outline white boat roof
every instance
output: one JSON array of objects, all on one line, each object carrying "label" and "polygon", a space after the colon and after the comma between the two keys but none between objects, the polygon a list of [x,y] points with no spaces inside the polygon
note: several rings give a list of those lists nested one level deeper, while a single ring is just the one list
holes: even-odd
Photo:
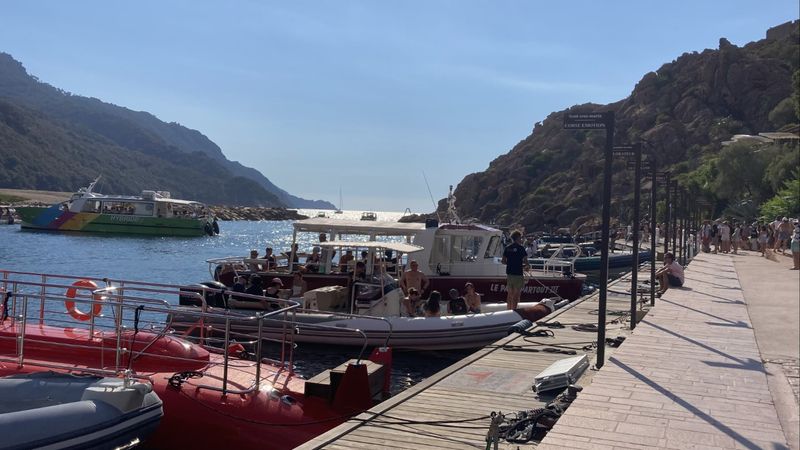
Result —
[{"label": "white boat roof", "polygon": [[425,229],[425,224],[421,223],[406,223],[382,221],[373,221],[369,222],[358,220],[344,220],[333,218],[327,218],[316,217],[297,221],[293,224],[295,231],[302,232],[329,232],[333,230],[340,234],[387,235],[412,235]]},{"label": "white boat roof", "polygon": [[150,199],[139,196],[126,196],[122,195],[90,193],[92,195],[83,197],[88,200],[111,201],[143,202],[159,202],[176,204],[187,205],[204,205],[202,202],[170,198],[158,198]]},{"label": "white boat roof", "polygon": [[419,246],[405,243],[395,242],[359,241],[350,241],[334,240],[313,244],[318,246],[327,248],[334,247],[349,247],[371,249],[392,250],[397,252],[406,253],[406,254],[421,251],[424,249]]}]

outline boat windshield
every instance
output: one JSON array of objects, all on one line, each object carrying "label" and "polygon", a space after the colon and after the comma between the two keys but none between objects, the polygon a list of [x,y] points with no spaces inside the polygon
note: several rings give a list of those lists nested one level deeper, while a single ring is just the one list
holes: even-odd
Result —
[{"label": "boat windshield", "polygon": [[440,235],[435,238],[432,256],[432,262],[476,262],[483,242],[483,236],[465,235]]},{"label": "boat windshield", "polygon": [[501,257],[503,249],[502,245],[502,241],[500,236],[492,236],[487,247],[484,257],[486,259],[498,257]]}]

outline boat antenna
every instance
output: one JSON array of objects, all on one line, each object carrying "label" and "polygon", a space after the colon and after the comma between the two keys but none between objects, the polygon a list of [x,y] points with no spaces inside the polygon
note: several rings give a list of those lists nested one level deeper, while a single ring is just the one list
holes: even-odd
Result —
[{"label": "boat antenna", "polygon": [[460,224],[461,222],[456,209],[455,204],[456,198],[453,192],[453,186],[451,185],[449,186],[448,201],[448,207],[447,211],[448,217],[451,223]]},{"label": "boat antenna", "polygon": [[94,181],[90,183],[86,190],[87,193],[92,193],[96,184],[99,182],[102,176],[103,175],[98,175],[98,176]]},{"label": "boat antenna", "polygon": [[423,169],[422,173],[428,192],[434,208],[434,212],[437,209],[437,205],[434,199],[424,170]]}]

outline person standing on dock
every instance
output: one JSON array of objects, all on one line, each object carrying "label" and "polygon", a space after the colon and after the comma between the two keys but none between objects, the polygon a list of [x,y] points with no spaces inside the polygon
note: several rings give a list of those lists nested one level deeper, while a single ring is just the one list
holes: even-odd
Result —
[{"label": "person standing on dock", "polygon": [[505,248],[502,259],[502,264],[506,264],[507,284],[507,308],[511,310],[515,309],[520,300],[521,291],[525,283],[524,276],[524,269],[528,267],[526,249],[521,244],[522,234],[519,230],[515,230],[511,235],[512,243]]}]

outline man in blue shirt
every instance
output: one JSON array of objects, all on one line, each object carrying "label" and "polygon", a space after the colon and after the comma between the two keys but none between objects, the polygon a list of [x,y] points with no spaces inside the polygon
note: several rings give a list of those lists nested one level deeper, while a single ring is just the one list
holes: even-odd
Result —
[{"label": "man in blue shirt", "polygon": [[502,263],[506,265],[507,283],[507,308],[512,310],[516,308],[520,300],[521,291],[525,283],[523,274],[523,270],[528,267],[526,249],[521,245],[522,235],[521,231],[515,230],[511,235],[512,243],[505,248],[502,259]]}]

